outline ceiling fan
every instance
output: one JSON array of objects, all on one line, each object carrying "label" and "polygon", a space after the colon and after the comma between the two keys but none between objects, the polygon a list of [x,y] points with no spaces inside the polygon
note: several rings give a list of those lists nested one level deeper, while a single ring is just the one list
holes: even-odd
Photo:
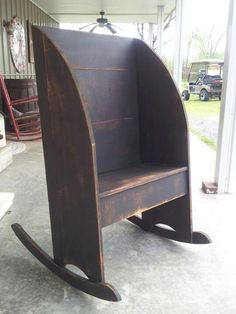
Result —
[{"label": "ceiling fan", "polygon": [[90,30],[89,32],[94,32],[94,30],[98,27],[104,28],[105,26],[112,34],[116,34],[118,32],[114,29],[116,28],[120,28],[108,22],[108,19],[103,17],[105,13],[104,11],[100,11],[101,18],[97,18],[96,23],[92,23],[87,25],[80,28],[78,29],[81,30],[90,26],[94,25]]}]

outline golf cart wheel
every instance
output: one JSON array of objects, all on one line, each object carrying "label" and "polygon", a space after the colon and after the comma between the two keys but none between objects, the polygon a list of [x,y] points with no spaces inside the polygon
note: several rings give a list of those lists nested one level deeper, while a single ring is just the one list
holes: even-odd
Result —
[{"label": "golf cart wheel", "polygon": [[208,101],[209,99],[209,94],[207,90],[203,89],[203,91],[202,89],[199,96],[201,101]]},{"label": "golf cart wheel", "polygon": [[182,99],[186,101],[188,101],[190,97],[190,92],[189,94],[188,90],[184,90],[182,93]]}]

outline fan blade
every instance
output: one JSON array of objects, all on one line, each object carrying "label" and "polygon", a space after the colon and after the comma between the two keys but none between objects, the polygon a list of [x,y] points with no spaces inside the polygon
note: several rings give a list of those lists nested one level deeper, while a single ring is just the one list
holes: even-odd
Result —
[{"label": "fan blade", "polygon": [[97,23],[89,32],[93,32],[96,28],[98,25]]},{"label": "fan blade", "polygon": [[108,23],[114,28],[116,28],[122,31],[125,31],[120,27],[111,23]]},{"label": "fan blade", "polygon": [[103,26],[107,27],[112,34],[116,34],[117,32],[112,26],[110,23],[107,23]]},{"label": "fan blade", "polygon": [[92,24],[88,24],[78,29],[81,30],[95,24],[97,23],[90,23]]}]

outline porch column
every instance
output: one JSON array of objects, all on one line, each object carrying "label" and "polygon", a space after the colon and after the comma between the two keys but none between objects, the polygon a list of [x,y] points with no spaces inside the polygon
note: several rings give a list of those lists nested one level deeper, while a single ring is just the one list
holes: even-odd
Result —
[{"label": "porch column", "polygon": [[154,27],[153,23],[149,23],[149,44],[152,49],[153,49],[153,41]]},{"label": "porch column", "polygon": [[218,193],[236,193],[236,57],[235,59],[236,51],[236,3],[234,0],[230,0],[229,9],[227,33],[223,79],[220,116],[218,136],[218,140],[215,175],[215,181],[218,185]]},{"label": "porch column", "polygon": [[163,37],[163,33],[164,15],[164,5],[161,5],[157,6],[157,52],[160,57],[162,56],[162,49]]},{"label": "porch column", "polygon": [[183,19],[184,15],[184,8],[185,0],[176,0],[176,14],[175,35],[175,44],[174,61],[173,76],[176,83],[179,88],[181,87],[182,76],[183,56],[183,33],[184,23]]}]

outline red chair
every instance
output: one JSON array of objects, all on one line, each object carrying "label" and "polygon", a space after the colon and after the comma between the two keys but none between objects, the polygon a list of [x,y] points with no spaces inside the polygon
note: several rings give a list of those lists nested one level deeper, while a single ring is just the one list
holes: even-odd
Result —
[{"label": "red chair", "polygon": [[[0,74],[0,88],[6,108],[8,112],[8,118],[13,130],[6,132],[8,139],[19,140],[32,140],[41,138],[40,114],[38,110],[36,111],[21,112],[19,109],[19,106],[32,102],[38,102],[38,97],[36,96],[31,97],[27,97],[15,100],[11,100],[10,96],[9,94],[2,74]],[[15,108],[17,105],[17,109]]]}]

